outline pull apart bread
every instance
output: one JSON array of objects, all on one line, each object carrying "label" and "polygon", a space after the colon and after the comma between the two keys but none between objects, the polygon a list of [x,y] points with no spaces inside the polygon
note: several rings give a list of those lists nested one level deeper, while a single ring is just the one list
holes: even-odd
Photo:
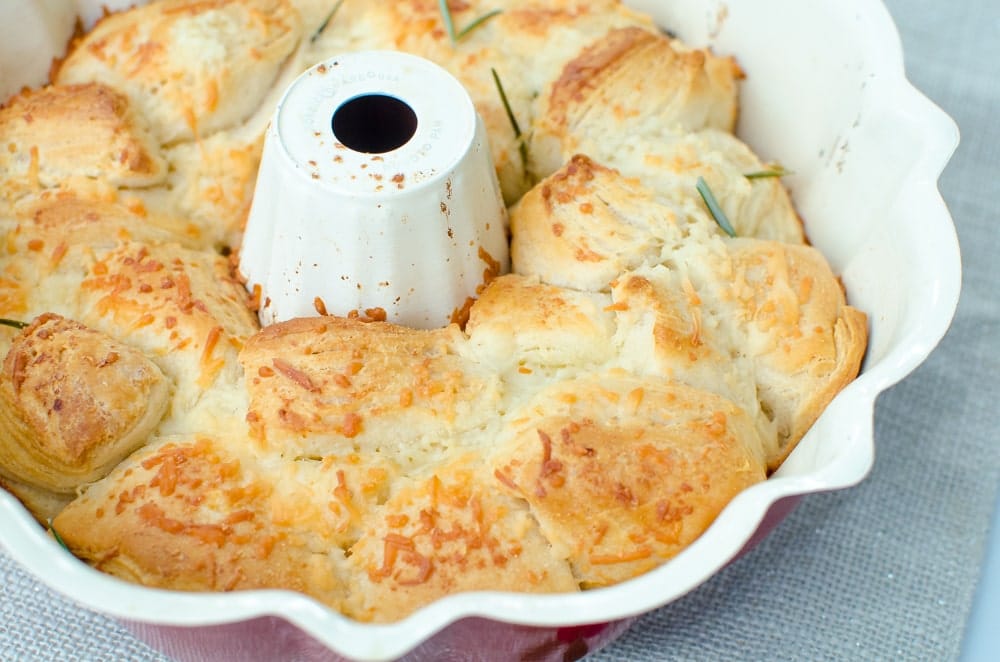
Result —
[{"label": "pull apart bread", "polygon": [[[687,47],[613,0],[475,0],[450,3],[455,24],[465,25],[494,8],[504,10],[452,44],[434,0],[346,1],[336,9],[328,0],[165,0],[106,17],[75,41],[47,87],[20,92],[0,109],[1,316],[27,325],[0,331],[0,480],[81,559],[105,572],[151,586],[189,590],[293,588],[361,621],[392,621],[444,595],[464,590],[577,591],[630,579],[669,560],[704,531],[730,499],[777,468],[835,394],[856,375],[866,344],[866,315],[846,305],[841,285],[822,255],[810,246],[779,177],[746,178],[768,168],[734,134],[741,71],[733,59]],[[465,325],[421,331],[362,318],[315,317],[259,328],[255,306],[232,267],[253,190],[264,128],[282,91],[300,71],[340,51],[384,48],[410,51],[448,67],[466,86],[484,120],[510,215],[513,272],[485,283]],[[705,179],[737,231],[734,238],[723,233],[698,194],[697,179]],[[524,135],[516,136],[490,71],[495,68]]]}]

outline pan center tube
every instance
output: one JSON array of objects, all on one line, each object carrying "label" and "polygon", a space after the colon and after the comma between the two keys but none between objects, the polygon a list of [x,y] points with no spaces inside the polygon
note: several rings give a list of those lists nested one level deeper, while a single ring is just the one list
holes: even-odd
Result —
[{"label": "pan center tube", "polygon": [[400,52],[370,51],[342,55],[319,63],[299,77],[287,90],[266,133],[264,149],[238,266],[259,306],[260,323],[267,325],[297,317],[321,315],[361,316],[419,328],[437,328],[458,320],[486,281],[508,269],[507,218],[485,130],[466,90],[446,71],[426,60]]}]

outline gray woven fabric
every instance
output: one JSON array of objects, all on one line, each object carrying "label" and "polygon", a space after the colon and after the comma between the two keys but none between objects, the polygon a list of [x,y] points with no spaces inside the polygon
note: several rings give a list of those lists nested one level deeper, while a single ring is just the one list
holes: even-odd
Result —
[{"label": "gray woven fabric", "polygon": [[[876,463],[870,478],[852,490],[808,497],[761,545],[688,596],[643,618],[629,633],[608,648],[589,657],[588,662],[615,660],[957,660],[980,568],[1000,475],[1000,407],[1000,280],[993,264],[998,245],[996,202],[1000,197],[1000,74],[1000,4],[993,0],[968,0],[960,4],[928,0],[888,0],[902,33],[911,79],[960,123],[964,140],[940,185],[955,218],[964,253],[964,290],[954,325],[936,353],[914,374],[880,398],[876,411]],[[109,619],[78,609],[25,574],[0,551],[0,661],[115,660],[166,662]]]}]

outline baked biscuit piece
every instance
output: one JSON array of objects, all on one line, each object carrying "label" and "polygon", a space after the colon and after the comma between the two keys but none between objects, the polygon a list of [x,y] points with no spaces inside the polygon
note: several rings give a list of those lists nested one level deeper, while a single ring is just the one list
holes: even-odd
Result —
[{"label": "baked biscuit piece", "polygon": [[469,337],[469,353],[476,361],[484,363],[503,374],[506,382],[521,376],[539,375],[541,379],[549,379],[554,372],[604,364],[613,357],[615,348],[612,339],[615,332],[614,315],[607,309],[611,302],[607,295],[572,290],[541,283],[537,278],[508,274],[489,283],[471,310],[466,332]]},{"label": "baked biscuit piece", "polygon": [[648,226],[655,224],[671,225],[674,220],[668,210],[649,206],[650,197],[645,191],[622,180],[615,172],[596,164],[586,156],[577,155],[564,167],[529,191],[511,211],[511,250],[512,270],[521,274],[538,276],[543,282],[566,287],[596,291],[604,290],[617,275],[646,261],[655,261],[660,258],[662,246]]},{"label": "baked biscuit piece", "polygon": [[724,242],[717,240],[707,243],[691,242],[678,249],[667,263],[644,267],[622,274],[613,284],[611,309],[614,313],[617,329],[614,340],[617,351],[613,364],[634,374],[660,378],[681,383],[711,392],[731,400],[753,420],[763,446],[770,453],[778,444],[776,426],[769,409],[762,407],[758,392],[756,363],[743,349],[748,331],[746,321],[734,308],[729,284],[735,276],[733,260]]},{"label": "baked biscuit piece", "polygon": [[162,0],[132,10],[109,15],[77,42],[54,76],[58,84],[101,82],[127,95],[135,109],[144,116],[161,144],[206,137],[216,131],[238,125],[256,112],[263,97],[267,95],[301,36],[300,18],[289,0]]},{"label": "baked biscuit piece", "polygon": [[733,135],[716,129],[687,133],[656,133],[642,134],[625,129],[623,133],[597,140],[589,135],[583,136],[577,147],[605,166],[616,169],[627,177],[635,178],[658,196],[683,206],[694,204],[704,209],[704,204],[697,187],[699,177],[703,178],[738,236],[768,239],[800,244],[805,241],[803,226],[778,175],[780,168],[763,163],[749,147]]},{"label": "baked biscuit piece", "polygon": [[[802,224],[779,177],[771,176],[748,178],[748,174],[767,172],[771,167],[764,164],[737,138],[718,130],[649,136],[626,131],[600,140],[586,134],[573,144],[587,157],[567,153],[560,156],[569,162],[526,194],[520,204],[533,207],[525,215],[531,217],[540,213],[536,208],[539,195],[566,203],[589,189],[601,187],[601,200],[610,201],[613,197],[615,210],[633,209],[632,216],[639,218],[656,214],[670,217],[705,216],[708,212],[697,188],[699,178],[704,178],[738,236],[777,240],[797,244],[805,241]],[[618,241],[633,240],[632,233],[622,234],[622,220],[595,218],[576,220],[590,227],[584,233],[599,232],[598,236],[613,235]],[[616,249],[625,255],[648,254],[648,247],[639,244]],[[642,199],[627,206],[620,198],[625,195]],[[602,209],[593,200],[581,210]],[[529,243],[529,239],[516,237],[513,242]],[[608,191],[621,188],[620,196]],[[581,171],[585,179],[572,176]]]},{"label": "baked biscuit piece", "polygon": [[659,379],[646,379],[612,373],[593,375],[555,384],[518,412],[512,412],[509,435],[500,441],[492,461],[496,485],[511,495],[526,500],[557,557],[567,559],[583,588],[603,586],[634,577],[667,561],[702,534],[726,504],[740,491],[765,478],[762,445],[748,416],[731,402],[712,393]]},{"label": "baked biscuit piece", "polygon": [[130,453],[141,445],[159,424],[169,402],[170,384],[158,367],[137,350],[79,323],[49,313],[34,320],[14,341],[6,355],[0,375],[0,471],[6,478],[56,494],[72,494],[80,485],[100,479]]},{"label": "baked biscuit piece", "polygon": [[687,270],[672,270],[659,265],[623,274],[616,280],[612,294],[617,331],[614,339],[617,351],[614,364],[634,374],[658,378],[687,385],[719,395],[733,402],[751,417],[765,446],[774,446],[774,426],[763,413],[758,402],[753,362],[732,348],[740,344],[743,331],[730,322],[728,311],[720,314],[710,302],[711,290],[696,289]]},{"label": "baked biscuit piece", "polygon": [[[618,274],[645,265],[687,263],[688,269],[715,272],[721,255],[727,252],[721,240],[725,234],[705,206],[696,187],[699,171],[708,177],[732,178],[733,188],[713,188],[721,202],[738,211],[729,217],[739,236],[759,236],[794,243],[803,241],[801,225],[781,185],[772,177],[748,180],[739,168],[710,165],[714,153],[695,140],[680,136],[670,144],[679,146],[671,159],[654,159],[639,175],[627,176],[620,170],[601,164],[581,153],[529,191],[510,211],[512,235],[510,255],[514,272],[539,276],[544,282],[586,290],[606,290]],[[625,152],[608,158],[618,163],[629,158]],[[724,143],[731,144],[724,133],[711,132]],[[702,280],[717,280],[716,276],[706,275]],[[636,162],[627,166],[639,170]]]},{"label": "baked biscuit piece", "polygon": [[550,545],[540,534],[538,524],[519,500],[500,494],[490,486],[493,481],[477,458],[461,458],[433,470],[431,475],[399,488],[351,551],[349,562],[353,572],[345,613],[362,621],[397,621],[436,599],[462,591],[499,590],[542,593],[575,591],[579,588],[567,563],[553,555]]},{"label": "baked biscuit piece", "polygon": [[[30,320],[49,311],[80,321],[84,312],[80,291],[81,282],[98,256],[116,249],[124,242],[137,242],[143,245],[171,244],[177,236],[173,232],[154,225],[152,216],[136,214],[122,205],[79,198],[76,194],[47,191],[20,201],[15,208],[15,215],[7,220],[4,236],[5,251],[0,255],[0,316],[17,320]],[[1,338],[0,351],[4,351],[10,339]],[[168,226],[175,225],[169,220],[161,219]]]},{"label": "baked biscuit piece", "polygon": [[[524,77],[536,100],[551,83],[557,79],[569,62],[578,57],[583,49],[604,38],[609,32],[635,28],[651,31],[658,30],[649,16],[633,10],[618,0],[515,0],[509,4],[495,20],[497,29],[501,32],[504,51],[520,66],[519,76]],[[480,13],[492,5],[488,0],[480,0]]]},{"label": "baked biscuit piece", "polygon": [[603,145],[620,143],[624,135],[697,131],[708,127],[733,131],[737,112],[737,81],[743,74],[732,58],[715,56],[705,50],[694,50],[653,30],[632,27],[610,30],[600,39],[589,45],[567,64],[542,95],[531,143],[536,172],[540,176],[551,174],[572,154],[584,152],[591,142]]},{"label": "baked biscuit piece", "polygon": [[297,319],[266,327],[248,342],[241,355],[250,402],[247,418],[254,436],[265,448],[298,455],[348,454],[352,452],[394,460],[405,470],[436,460],[464,445],[475,443],[474,434],[498,424],[496,413],[502,400],[500,378],[491,370],[468,361],[459,350],[465,339],[456,325],[431,331],[417,330],[381,322],[365,322],[355,319],[323,317]]},{"label": "baked biscuit piece", "polygon": [[843,290],[823,256],[811,247],[750,240],[731,241],[735,271],[732,288],[736,316],[747,330],[742,342],[733,348],[754,361],[760,402],[777,427],[777,446],[768,449],[768,468],[776,469],[837,393],[857,376],[867,343],[867,318],[864,313],[846,304]]},{"label": "baked biscuit piece", "polygon": [[[343,553],[336,543],[337,521],[315,489],[299,489],[294,475],[240,449],[241,444],[227,444],[215,438],[200,435],[162,439],[134,454],[107,478],[89,487],[53,520],[52,526],[74,554],[101,571],[149,586],[182,590],[230,591],[243,589],[278,588],[300,591],[338,610],[344,595],[342,572]],[[304,493],[313,497],[302,503]]]},{"label": "baked biscuit piece", "polygon": [[619,274],[646,264],[661,264],[675,247],[682,245],[694,226],[701,225],[701,234],[718,232],[696,208],[686,209],[659,199],[648,189],[635,180],[625,178],[618,172],[600,165],[584,155],[576,155],[563,167],[527,193],[511,211],[511,257],[513,270],[518,273],[538,276],[544,283],[594,291],[606,290]]},{"label": "baked biscuit piece", "polygon": [[136,242],[123,242],[114,249],[98,256],[89,264],[79,287],[80,319],[141,349],[155,361],[174,382],[173,409],[166,432],[225,429],[232,424],[225,413],[238,419],[246,400],[237,356],[245,341],[258,329],[258,323],[250,308],[246,291],[231,275],[228,263],[224,258],[208,253],[187,250],[175,245],[150,246]]},{"label": "baked biscuit piece", "polygon": [[159,144],[152,139],[140,115],[132,111],[126,97],[101,84],[89,83],[80,85],[50,86],[39,90],[25,91],[10,99],[0,111],[0,190],[8,203],[25,195],[44,189],[94,188],[94,179],[109,188],[150,186],[163,182],[168,168],[160,153]]},{"label": "baked biscuit piece", "polygon": [[[616,0],[599,0],[590,2],[583,0],[522,0],[508,3],[503,12],[490,21],[500,58],[491,62],[471,61],[463,67],[469,71],[462,78],[464,84],[479,91],[475,98],[482,100],[480,112],[486,117],[494,154],[500,153],[524,170],[516,189],[510,190],[505,179],[501,179],[508,204],[512,204],[547,172],[536,163],[534,151],[530,147],[539,101],[547,87],[580,51],[612,30],[633,28],[647,30],[656,30],[649,17],[633,11]],[[486,66],[496,69],[522,136],[517,137],[497,92],[495,82],[486,76]],[[488,1],[479,0],[477,7],[466,13],[467,21],[496,7]],[[470,84],[478,71],[480,85]]]}]

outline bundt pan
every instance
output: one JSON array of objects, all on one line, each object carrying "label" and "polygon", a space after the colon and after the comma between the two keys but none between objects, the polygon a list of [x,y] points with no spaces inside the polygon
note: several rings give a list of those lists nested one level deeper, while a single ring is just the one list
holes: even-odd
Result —
[{"label": "bundt pan", "polygon": [[[869,344],[858,378],[840,392],[776,472],[739,494],[691,546],[663,566],[622,584],[570,594],[460,593],[436,601],[398,622],[374,625],[355,622],[299,593],[272,590],[223,593],[187,593],[146,588],[97,572],[65,552],[14,497],[0,490],[0,540],[11,556],[41,580],[85,608],[114,617],[148,644],[179,660],[374,660],[573,659],[603,646],[626,630],[637,616],[671,602],[701,584],[768,532],[803,494],[848,488],[864,478],[874,462],[873,409],[877,395],[912,372],[936,346],[952,319],[960,290],[960,259],[954,226],[935,184],[959,140],[955,124],[906,80],[899,38],[886,7],[870,0],[747,0],[743,2],[636,0],[625,3],[651,15],[662,28],[692,45],[735,56],[748,77],[742,83],[738,135],[765,158],[781,163],[791,174],[784,177],[811,242],[822,251],[845,286],[851,304],[868,314]],[[97,16],[100,3],[116,8],[130,3],[61,0],[32,11],[29,2],[6,3],[0,11],[0,68],[4,98],[23,85],[43,82],[52,57],[59,56],[78,10],[86,24]]]}]

